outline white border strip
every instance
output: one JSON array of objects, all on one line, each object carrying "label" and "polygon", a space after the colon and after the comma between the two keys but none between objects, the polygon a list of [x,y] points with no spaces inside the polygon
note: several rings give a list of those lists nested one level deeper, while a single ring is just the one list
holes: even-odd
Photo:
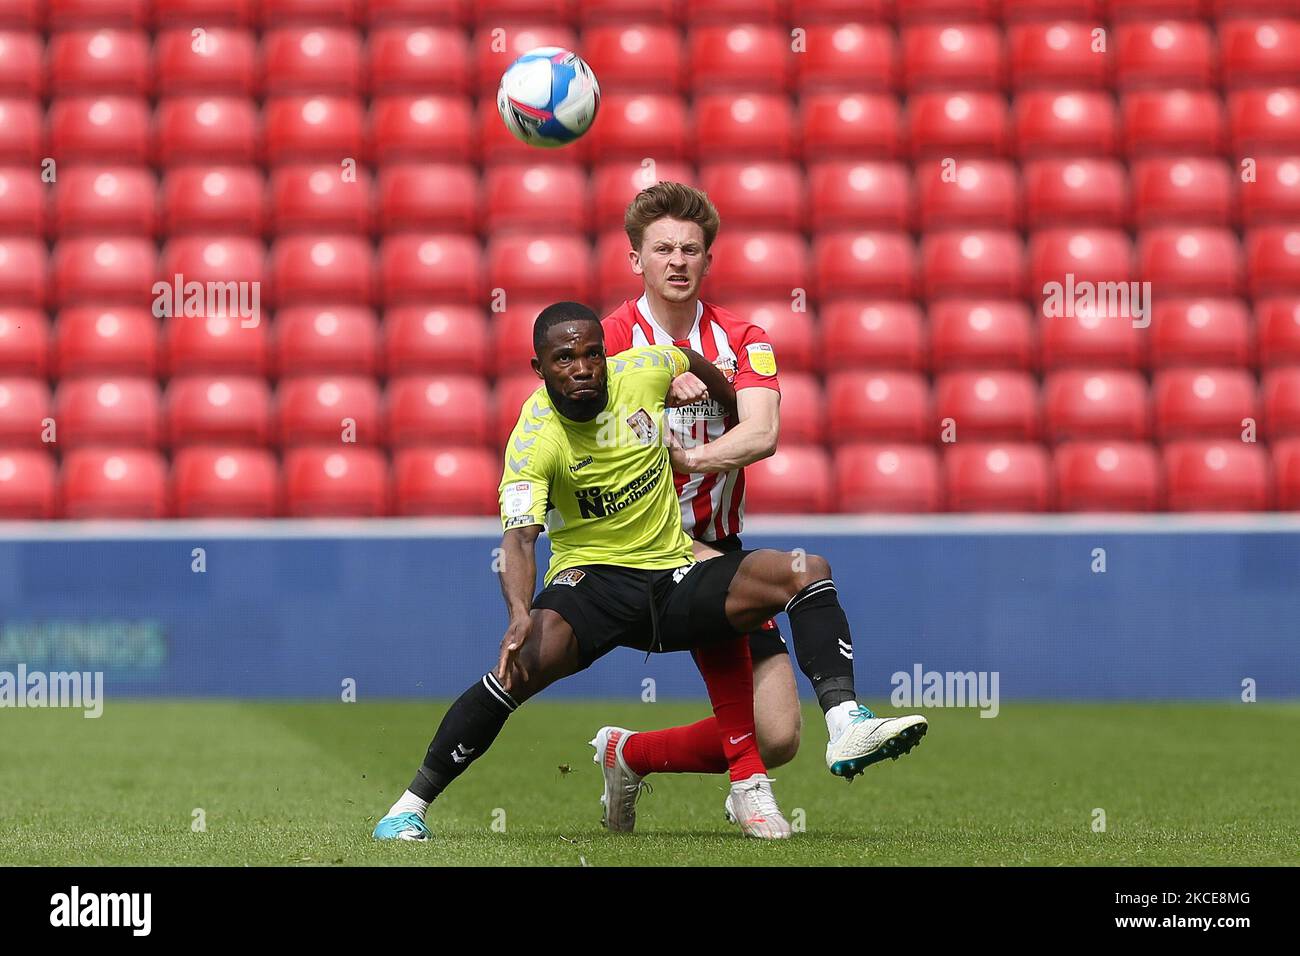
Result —
[{"label": "white border strip", "polygon": [[[1300,533],[1300,513],[1262,513],[1258,514],[1140,515],[1053,514],[1047,515],[834,515],[757,517],[746,522],[745,538],[757,535],[807,536],[1040,535],[1122,533],[1169,534]],[[501,525],[497,518],[471,517],[463,518],[287,519],[250,520],[230,519],[131,521],[0,521],[0,541],[287,539],[326,539],[347,538],[392,539],[500,537]]]}]

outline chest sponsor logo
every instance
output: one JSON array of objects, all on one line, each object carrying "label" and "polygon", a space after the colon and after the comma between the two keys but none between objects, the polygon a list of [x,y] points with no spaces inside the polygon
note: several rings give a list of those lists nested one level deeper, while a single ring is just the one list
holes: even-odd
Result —
[{"label": "chest sponsor logo", "polygon": [[569,569],[559,573],[552,581],[552,585],[576,586],[585,576],[585,571],[578,569]]},{"label": "chest sponsor logo", "polygon": [[665,469],[666,458],[662,458],[631,481],[615,490],[607,491],[600,487],[592,487],[575,489],[575,496],[581,518],[588,519],[605,517],[615,514],[639,500],[657,487]]},{"label": "chest sponsor logo", "polygon": [[746,348],[751,368],[758,374],[766,376],[774,376],[777,372],[777,365],[773,348],[769,343],[754,343],[746,346]]}]

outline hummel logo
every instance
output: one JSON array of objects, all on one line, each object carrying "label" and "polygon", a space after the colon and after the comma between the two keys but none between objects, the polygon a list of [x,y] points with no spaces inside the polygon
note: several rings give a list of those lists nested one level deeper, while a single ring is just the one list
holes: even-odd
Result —
[{"label": "hummel logo", "polygon": [[455,749],[451,752],[451,756],[456,763],[464,763],[469,759],[471,754],[474,752],[474,748],[467,748],[462,744],[458,744]]},{"label": "hummel logo", "polygon": [[732,745],[736,745],[740,743],[752,735],[752,731],[739,737],[729,737],[730,742]]},{"label": "hummel logo", "polygon": [[568,466],[571,473],[575,473],[582,468],[593,463],[594,459],[592,455],[588,455],[581,460]]}]

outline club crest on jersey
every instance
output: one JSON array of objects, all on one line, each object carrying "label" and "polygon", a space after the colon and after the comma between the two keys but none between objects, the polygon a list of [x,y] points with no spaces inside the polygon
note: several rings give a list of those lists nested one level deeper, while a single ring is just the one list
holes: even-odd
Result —
[{"label": "club crest on jersey", "polygon": [[720,357],[712,363],[721,371],[728,382],[733,383],[737,374],[738,364],[734,357]]},{"label": "club crest on jersey", "polygon": [[746,349],[751,367],[756,374],[767,376],[774,376],[777,372],[777,364],[772,346],[767,343],[753,343],[746,346]]},{"label": "club crest on jersey", "polygon": [[626,423],[642,445],[651,445],[658,439],[658,430],[653,420],[644,408],[640,408],[636,413],[626,419]]},{"label": "club crest on jersey", "polygon": [[552,581],[552,585],[576,586],[585,576],[585,571],[578,569],[569,569],[559,573]]}]

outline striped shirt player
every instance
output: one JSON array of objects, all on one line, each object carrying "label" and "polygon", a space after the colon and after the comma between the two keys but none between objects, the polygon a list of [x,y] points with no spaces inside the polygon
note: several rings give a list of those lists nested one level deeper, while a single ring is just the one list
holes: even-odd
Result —
[{"label": "striped shirt player", "polygon": [[[630,348],[652,345],[673,345],[693,349],[720,368],[737,391],[757,386],[780,392],[775,353],[765,330],[721,307],[698,301],[696,320],[687,338],[675,339],[654,321],[644,293],[639,299],[626,301],[603,319],[607,355],[613,355]],[[697,540],[712,543],[736,536],[742,531],[745,496],[744,468],[721,473],[685,475],[674,473],[684,530]],[[738,422],[734,414],[727,414],[720,404],[711,399],[681,408],[668,409],[668,425],[682,447],[690,448],[716,440]]]}]

